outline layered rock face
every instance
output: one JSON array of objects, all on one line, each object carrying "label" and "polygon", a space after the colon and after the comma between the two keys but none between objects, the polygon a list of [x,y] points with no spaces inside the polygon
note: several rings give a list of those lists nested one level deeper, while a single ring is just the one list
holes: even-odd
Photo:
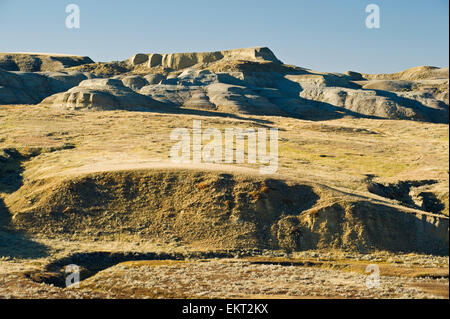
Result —
[{"label": "layered rock face", "polygon": [[121,109],[128,110],[139,110],[146,111],[163,106],[162,103],[156,101],[146,96],[137,93],[123,85],[122,81],[113,79],[92,79],[82,81],[79,85],[71,89],[66,92],[53,95],[45,99],[41,104],[59,106],[68,109],[78,110],[82,109],[107,110]]},{"label": "layered rock face", "polygon": [[93,74],[74,71],[68,72],[39,72],[35,73],[27,72],[9,72],[0,70],[0,104],[39,104],[44,98],[57,93],[66,91],[73,87],[78,85],[81,81],[95,77]]},{"label": "layered rock face", "polygon": [[65,68],[77,66],[94,62],[89,57],[81,56],[62,55],[50,54],[39,54],[17,53],[0,53],[0,69],[8,71],[22,71],[27,72],[50,71],[59,71]]},{"label": "layered rock face", "polygon": [[[68,68],[58,73],[38,72],[32,73],[0,71],[0,104],[37,104],[45,98],[45,104],[59,108],[78,109],[147,109],[157,104],[163,108],[179,107],[205,109],[228,113],[275,115],[288,116],[312,120],[326,120],[345,116],[411,120],[442,123],[448,123],[448,68],[418,67],[393,74],[363,74],[350,71],[345,74],[318,72],[284,64],[267,48],[250,48],[233,50],[197,53],[148,54],[137,54],[125,61],[105,63],[85,64]],[[111,82],[87,82],[79,85],[82,80],[98,77],[105,78],[106,72]],[[82,63],[78,59],[51,56],[52,59],[68,59],[74,63]],[[48,96],[65,91],[65,95]],[[26,59],[34,59],[36,55],[31,55]]]},{"label": "layered rock face", "polygon": [[262,47],[257,47],[255,48],[250,48],[212,52],[190,53],[151,54],[137,54],[129,59],[129,63],[134,66],[145,64],[151,68],[160,66],[164,68],[169,68],[175,70],[181,70],[198,64],[202,65],[203,64],[215,62],[223,59],[228,60],[262,61],[277,63],[281,64],[281,61],[279,61],[270,49]]}]

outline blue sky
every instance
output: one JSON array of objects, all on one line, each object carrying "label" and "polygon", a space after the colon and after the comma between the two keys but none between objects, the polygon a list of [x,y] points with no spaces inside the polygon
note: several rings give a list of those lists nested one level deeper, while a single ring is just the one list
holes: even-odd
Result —
[{"label": "blue sky", "polygon": [[[257,46],[268,46],[283,62],[322,71],[342,72],[348,70],[370,73],[394,72],[420,65],[448,66],[449,52],[449,4],[448,0],[300,0],[172,0],[168,1],[142,0],[110,1],[64,0],[0,0],[0,52],[45,52],[87,55],[96,61],[123,60],[138,52],[151,53],[207,51]],[[67,29],[65,25],[65,6],[71,3],[79,5],[81,13],[81,29]],[[372,2],[380,6],[381,29],[367,29],[365,25],[366,14],[365,7]]]}]

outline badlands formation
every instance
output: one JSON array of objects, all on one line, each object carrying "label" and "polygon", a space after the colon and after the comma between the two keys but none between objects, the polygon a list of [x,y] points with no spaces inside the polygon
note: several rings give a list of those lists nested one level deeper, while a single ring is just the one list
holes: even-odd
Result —
[{"label": "badlands formation", "polygon": [[[287,275],[284,285],[302,274],[283,266],[309,267],[317,276],[345,278],[336,268],[344,269],[360,281],[367,263],[380,263],[388,286],[385,290],[369,291],[355,287],[341,292],[312,281],[308,291],[290,291],[288,296],[395,297],[448,297],[448,226],[449,203],[448,174],[449,68],[422,66],[391,74],[335,73],[320,72],[282,63],[268,48],[249,48],[205,53],[139,53],[124,61],[94,62],[86,57],[46,54],[0,53],[0,296],[35,297],[35,291],[45,291],[45,297],[170,297],[239,296],[240,289],[225,291],[172,290],[161,282],[153,283],[163,290],[124,288],[116,292],[109,286],[111,278],[125,279],[141,269],[158,269],[158,278],[173,270],[185,268],[194,274],[201,268],[220,273],[220,268],[245,278],[244,268],[249,267],[273,281]],[[277,174],[262,176],[253,165],[186,164],[176,165],[170,162],[170,132],[175,128],[192,128],[192,120],[201,120],[204,128],[279,128],[279,168]],[[71,263],[81,264],[84,283],[79,293],[62,290],[64,266]],[[244,297],[283,296],[284,287],[267,294],[267,283],[258,286],[250,277]],[[97,282],[103,278],[108,285],[102,286]],[[207,259],[198,267],[196,260]]]},{"label": "badlands formation", "polygon": [[[418,67],[396,74],[370,75],[351,72],[344,74],[318,72],[284,64],[267,48],[246,49],[201,53],[151,54],[137,54],[125,61],[113,63],[89,63],[91,59],[79,57],[32,56],[16,54],[0,56],[0,94],[0,104],[41,104],[64,109],[91,109],[95,110],[120,109],[149,110],[163,108],[197,108],[222,112],[262,115],[279,115],[312,120],[337,118],[347,115],[357,117],[388,119],[402,119],[438,123],[448,123],[448,68]],[[54,63],[59,63],[60,68],[55,70]],[[28,58],[39,61],[34,64]],[[41,71],[32,73],[28,71]]]}]

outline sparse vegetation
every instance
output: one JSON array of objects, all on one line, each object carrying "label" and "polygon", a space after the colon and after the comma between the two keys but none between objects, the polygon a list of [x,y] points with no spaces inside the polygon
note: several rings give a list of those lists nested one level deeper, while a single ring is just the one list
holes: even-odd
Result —
[{"label": "sparse vegetation", "polygon": [[[183,114],[144,113],[120,111],[94,112],[69,112],[52,110],[38,106],[2,106],[0,110],[0,146],[7,161],[5,150],[16,150],[16,189],[1,189],[0,219],[4,226],[11,225],[13,213],[15,226],[0,232],[0,297],[7,297],[145,298],[214,297],[296,297],[313,296],[346,298],[387,297],[448,297],[448,257],[370,254],[337,252],[330,255],[329,250],[296,252],[296,234],[299,219],[291,214],[303,212],[303,222],[314,219],[317,223],[343,211],[351,212],[354,202],[352,196],[402,210],[412,210],[393,198],[377,196],[367,191],[370,183],[394,183],[400,181],[435,180],[421,192],[432,192],[445,207],[441,213],[448,214],[448,125],[346,118],[321,123],[288,118],[248,116],[237,118]],[[309,196],[314,194],[319,198],[303,208],[306,198],[298,202],[282,188],[252,177],[252,165],[245,164],[234,173],[219,174],[204,164],[209,173],[195,171],[173,174],[164,171],[171,145],[166,128],[185,127],[193,118],[202,119],[204,127],[252,127],[271,126],[280,128],[279,156],[279,175],[310,185],[317,183],[328,186],[314,186]],[[258,246],[257,236],[250,226],[243,204],[257,205],[267,201],[277,201],[277,210],[266,216],[267,221],[281,219],[265,236],[274,232],[285,257],[261,256],[234,262],[187,261],[133,261],[108,268],[83,282],[81,290],[63,289],[36,282],[22,274],[32,271],[45,279],[45,267],[50,261],[76,251],[141,251],[182,252],[208,250],[217,245],[239,248],[236,244],[246,242],[247,247]],[[378,263],[387,287],[373,293],[349,284],[363,280],[366,263]],[[244,222],[241,235],[234,237],[224,228],[226,236],[211,236],[211,230],[220,229],[224,216],[238,216],[242,214],[237,220]],[[154,244],[148,243],[148,215],[138,215],[150,207],[160,207],[160,212],[154,216],[154,228],[160,236],[153,236]],[[199,285],[188,288],[183,278],[173,275],[163,284],[167,274],[184,268],[195,275]],[[217,217],[204,231],[204,222],[184,228],[178,222],[204,218],[206,212]],[[92,192],[102,191],[102,186],[116,199],[108,204],[101,195],[97,204],[85,201]],[[316,278],[335,278],[334,283],[323,284],[312,280],[304,289],[296,285],[307,275]],[[154,179],[142,180],[142,172],[151,167],[158,167],[158,161],[163,169]],[[16,231],[22,219],[28,231],[33,231],[33,214],[39,211],[44,214],[34,221],[36,228],[34,235]],[[321,243],[333,243],[332,230],[325,227],[319,230],[324,236]],[[126,221],[118,219],[112,224],[113,212],[126,216],[132,211],[138,212]],[[81,213],[89,219],[71,220],[70,224],[56,222],[62,218],[75,217]],[[156,201],[152,194],[160,188],[167,201]],[[101,225],[95,216],[103,216],[111,232]],[[178,233],[164,227],[177,220]],[[11,164],[1,166],[3,176],[12,169]],[[243,285],[221,285],[233,279]],[[207,237],[200,242],[196,228]],[[206,284],[213,278],[216,291]],[[109,287],[112,282],[121,287],[120,291]],[[272,290],[268,290],[266,280],[271,281]],[[160,280],[152,284],[155,273]],[[137,267],[143,276],[136,277]],[[170,195],[175,201],[168,206]],[[335,280],[344,280],[338,286]],[[348,241],[357,242],[350,236]]]}]

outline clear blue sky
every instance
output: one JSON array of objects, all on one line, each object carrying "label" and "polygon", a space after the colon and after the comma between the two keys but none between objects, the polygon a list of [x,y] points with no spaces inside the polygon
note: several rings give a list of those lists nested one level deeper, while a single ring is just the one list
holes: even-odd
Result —
[{"label": "clear blue sky", "polygon": [[[420,65],[448,66],[449,52],[449,5],[448,0],[271,0],[163,0],[90,1],[84,0],[0,0],[0,52],[15,52],[22,51],[62,53],[87,55],[96,61],[123,60],[138,52],[176,52],[207,51],[257,46],[268,46],[284,62],[317,70],[342,72],[348,70],[370,73],[393,72]],[[77,30],[65,28],[65,6],[71,3],[79,4],[81,12],[81,28]],[[371,3],[379,4],[381,11],[381,29],[367,29],[365,25],[365,6]]]}]

